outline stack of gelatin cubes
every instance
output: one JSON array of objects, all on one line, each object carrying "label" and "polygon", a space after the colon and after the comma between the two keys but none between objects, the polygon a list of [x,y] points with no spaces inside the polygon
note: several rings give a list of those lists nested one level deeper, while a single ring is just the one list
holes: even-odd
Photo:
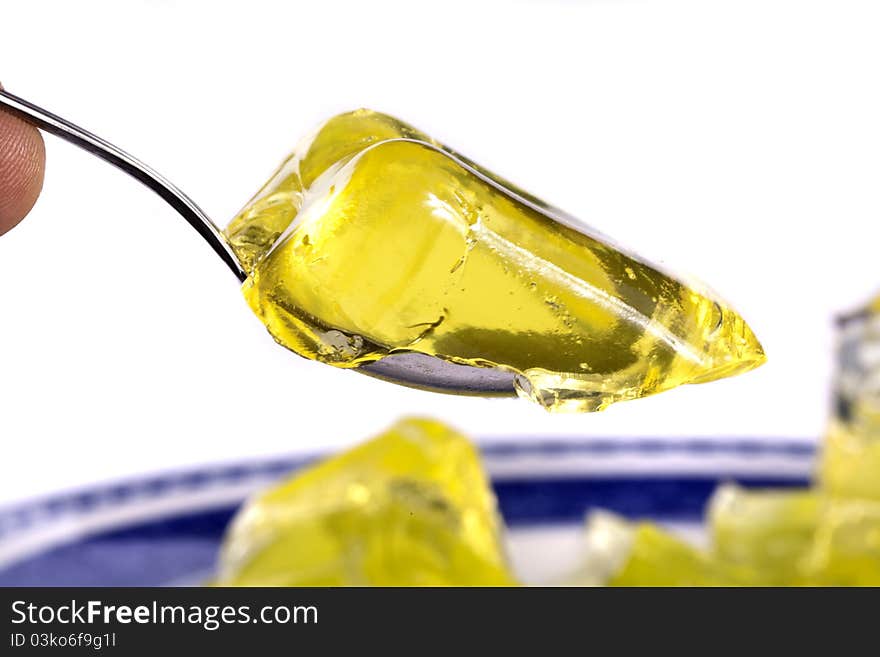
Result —
[{"label": "stack of gelatin cubes", "polygon": [[[461,435],[437,421],[412,419],[401,421],[381,436],[297,475],[247,503],[232,524],[223,548],[217,583],[229,585],[514,585],[518,582],[505,556],[503,524],[476,449]],[[556,584],[633,586],[880,585],[880,299],[872,306],[843,321],[834,416],[825,442],[817,484],[804,489],[748,490],[731,483],[720,486],[707,505],[708,548],[699,549],[650,522],[634,522],[607,511],[592,511],[587,518],[582,564]]]}]

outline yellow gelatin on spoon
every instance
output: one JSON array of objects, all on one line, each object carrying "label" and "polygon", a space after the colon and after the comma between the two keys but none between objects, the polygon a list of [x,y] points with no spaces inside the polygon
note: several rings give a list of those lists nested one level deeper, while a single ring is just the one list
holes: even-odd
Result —
[{"label": "yellow gelatin on spoon", "polygon": [[617,401],[643,397],[687,383],[706,382],[752,369],[765,361],[761,346],[741,316],[709,292],[673,277],[483,169],[411,127],[387,115],[362,109],[330,119],[302,144],[227,228],[227,235],[249,274],[243,289],[248,302],[278,342],[302,356],[339,367],[354,368],[400,352],[417,352],[458,364],[500,369],[514,374],[517,393],[551,410],[595,411]]}]

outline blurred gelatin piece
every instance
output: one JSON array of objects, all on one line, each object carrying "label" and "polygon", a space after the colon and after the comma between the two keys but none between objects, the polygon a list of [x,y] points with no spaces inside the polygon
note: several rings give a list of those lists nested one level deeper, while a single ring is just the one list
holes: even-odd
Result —
[{"label": "blurred gelatin piece", "polygon": [[820,466],[820,478],[822,486],[832,496],[880,499],[880,295],[862,309],[842,318],[839,325],[837,362],[834,387],[834,414],[825,438]]},{"label": "blurred gelatin piece", "polygon": [[586,547],[583,562],[563,583],[578,586],[738,586],[754,583],[746,570],[717,562],[708,554],[692,546],[663,528],[648,522],[632,522],[616,514],[605,511],[594,511],[588,516],[586,530]]},{"label": "blurred gelatin piece", "polygon": [[830,503],[824,512],[816,534],[815,543],[807,564],[812,583],[835,586],[880,586],[880,502],[871,500],[837,499]]},{"label": "blurred gelatin piece", "polygon": [[[227,228],[227,236],[250,275],[243,288],[248,303],[280,344],[305,357],[347,369],[375,361],[393,352],[418,352],[459,364],[502,369],[515,374],[517,393],[551,410],[596,411],[616,401],[639,398],[688,383],[708,382],[752,369],[764,361],[763,349],[743,319],[720,299],[703,288],[666,273],[397,119],[367,109],[332,117],[302,143]],[[693,238],[695,248],[716,248],[703,232]],[[559,171],[578,185],[577,172]]]},{"label": "blurred gelatin piece", "polygon": [[465,438],[437,421],[407,418],[370,441],[294,475],[249,501],[232,521],[223,544],[216,583],[222,585],[281,586],[512,585],[516,583],[509,572],[500,537],[501,524],[494,497],[474,447]]},{"label": "blurred gelatin piece", "polygon": [[783,586],[806,583],[802,562],[810,551],[823,504],[819,492],[809,489],[768,489],[748,490],[733,484],[725,484],[718,488],[709,503],[708,522],[710,527],[713,556],[721,563],[746,568],[754,572],[763,585]]}]

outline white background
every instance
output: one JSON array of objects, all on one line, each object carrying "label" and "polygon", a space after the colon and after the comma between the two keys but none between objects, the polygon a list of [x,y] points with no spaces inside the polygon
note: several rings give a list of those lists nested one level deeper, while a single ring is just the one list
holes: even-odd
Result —
[{"label": "white background", "polygon": [[880,287],[880,38],[880,2],[806,0],[526,2],[237,2],[154,2],[4,2],[0,8],[0,78],[8,89],[92,129],[152,164],[187,191],[222,225],[239,209],[304,132],[332,114],[364,105],[396,114],[666,266],[706,280],[744,314],[765,346],[770,362],[756,372],[713,384],[687,387],[587,416],[552,416],[525,402],[455,398],[408,390],[302,360],[275,345],[245,305],[232,276],[194,232],[155,195],[93,157],[50,137],[45,191],[31,217],[0,241],[0,502],[157,469],[339,446],[367,437],[402,414],[434,414],[481,438],[556,436],[733,436],[817,438],[826,419],[834,313],[861,303]]}]

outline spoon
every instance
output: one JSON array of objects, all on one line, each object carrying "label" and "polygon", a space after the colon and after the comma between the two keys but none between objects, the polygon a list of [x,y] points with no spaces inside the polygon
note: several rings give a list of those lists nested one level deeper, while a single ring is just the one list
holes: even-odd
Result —
[{"label": "spoon", "polygon": [[[4,90],[0,90],[0,107],[48,132],[81,148],[120,169],[145,185],[171,205],[202,237],[242,283],[247,279],[247,275],[223,233],[197,204],[172,183],[150,167],[111,143],[64,119]],[[444,393],[486,396],[511,396],[515,394],[513,383],[514,375],[502,370],[476,367],[452,363],[432,356],[413,352],[393,353],[379,361],[358,367],[355,371],[405,386]]]}]

